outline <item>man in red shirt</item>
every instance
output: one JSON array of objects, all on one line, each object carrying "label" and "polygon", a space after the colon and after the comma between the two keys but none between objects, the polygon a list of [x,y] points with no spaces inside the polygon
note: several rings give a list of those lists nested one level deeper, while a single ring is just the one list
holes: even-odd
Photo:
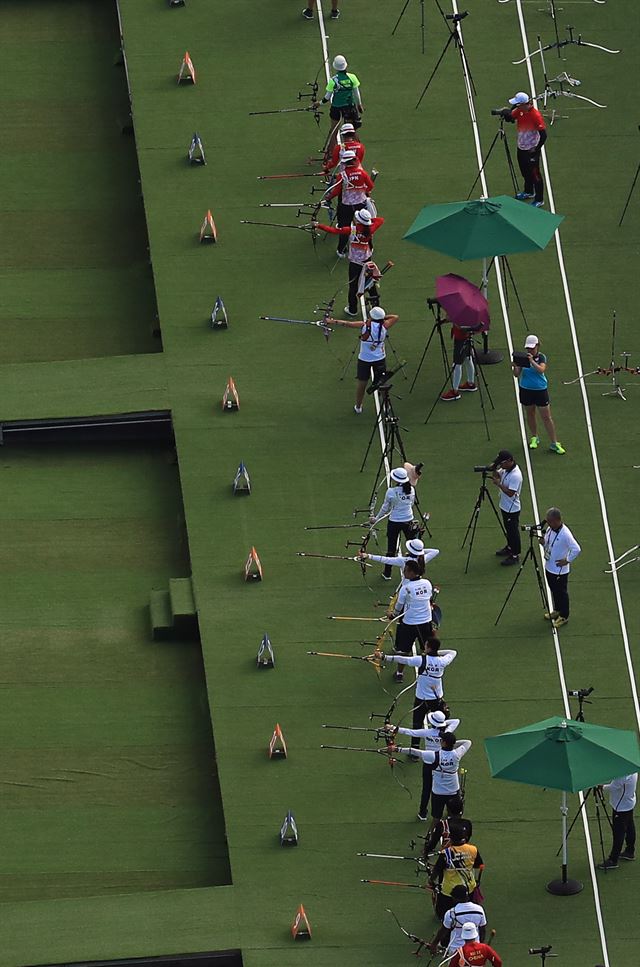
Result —
[{"label": "man in red shirt", "polygon": [[532,98],[524,92],[518,92],[509,102],[513,107],[502,112],[504,120],[515,123],[517,128],[517,154],[519,167],[524,179],[524,190],[515,196],[521,200],[533,199],[533,207],[543,206],[544,190],[540,167],[540,152],[547,138],[546,124],[541,114],[534,106]]},{"label": "man in red shirt", "polygon": [[463,924],[462,931],[462,937],[465,941],[462,947],[457,950],[450,962],[453,967],[470,967],[470,965],[484,965],[489,963],[496,967],[502,967],[502,960],[493,948],[488,945],[477,940],[477,930],[474,923]]}]

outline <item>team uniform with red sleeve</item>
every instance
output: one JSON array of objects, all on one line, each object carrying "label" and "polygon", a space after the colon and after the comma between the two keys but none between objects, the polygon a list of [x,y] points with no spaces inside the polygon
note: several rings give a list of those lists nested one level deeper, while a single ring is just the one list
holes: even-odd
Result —
[{"label": "team uniform with red sleeve", "polygon": [[348,252],[349,280],[349,311],[352,315],[356,315],[358,306],[357,295],[359,281],[363,265],[372,258],[373,250],[372,237],[384,222],[384,218],[378,216],[372,219],[370,226],[361,225],[355,219],[351,225],[338,228],[319,224],[318,229],[331,234],[340,235],[347,238]]},{"label": "team uniform with red sleeve", "polygon": [[517,154],[520,170],[524,180],[524,190],[522,194],[529,197],[534,196],[536,202],[543,202],[544,190],[542,177],[540,171],[540,151],[546,139],[546,124],[540,112],[534,107],[525,110],[517,106],[511,112],[511,119],[516,123],[517,131]]},{"label": "team uniform with red sleeve", "polygon": [[354,151],[359,164],[361,165],[364,159],[366,148],[360,141],[355,139],[351,140],[346,140],[342,145],[338,143],[334,146],[331,156],[323,165],[323,169],[327,172],[331,171],[339,165],[340,161],[340,151],[344,149]]},{"label": "team uniform with red sleeve", "polygon": [[[341,171],[337,172],[334,180],[323,196],[323,200],[329,200],[338,197],[337,216],[337,224],[339,228],[344,228],[350,225],[357,210],[365,207],[369,193],[373,190],[374,184],[369,174],[359,164],[349,164]],[[338,253],[343,254],[347,247],[347,238],[340,238],[338,245]]]},{"label": "team uniform with red sleeve", "polygon": [[484,965],[489,963],[496,967],[502,967],[502,960],[495,950],[487,944],[476,941],[466,942],[457,952],[451,963],[455,967],[471,967],[471,965]]}]

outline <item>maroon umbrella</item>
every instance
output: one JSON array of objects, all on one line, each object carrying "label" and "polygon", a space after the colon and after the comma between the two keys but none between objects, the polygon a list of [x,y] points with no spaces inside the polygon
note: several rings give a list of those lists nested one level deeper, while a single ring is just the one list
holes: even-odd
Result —
[{"label": "maroon umbrella", "polygon": [[465,278],[455,274],[451,273],[436,278],[436,297],[452,322],[461,327],[474,331],[488,331],[490,324],[488,302],[480,289]]}]

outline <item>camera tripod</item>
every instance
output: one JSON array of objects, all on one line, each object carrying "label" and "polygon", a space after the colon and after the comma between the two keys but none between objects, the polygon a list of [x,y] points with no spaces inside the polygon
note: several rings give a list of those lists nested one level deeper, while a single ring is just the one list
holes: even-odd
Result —
[{"label": "camera tripod", "polygon": [[427,299],[427,305],[434,317],[434,323],[429,336],[413,380],[409,389],[411,394],[417,380],[434,336],[437,332],[439,340],[444,372],[447,376],[450,372],[450,366],[446,346],[442,332],[442,325],[449,320],[442,318],[442,307],[437,299]]},{"label": "camera tripod", "polygon": [[[379,386],[380,402],[380,408],[377,414],[360,469],[363,473],[376,433],[380,436],[383,445],[380,459],[376,472],[374,484],[368,502],[369,513],[373,511],[381,484],[386,483],[386,465],[391,466],[395,461],[396,455],[399,463],[408,463],[405,449],[400,430],[399,420],[394,411],[391,396],[392,383]],[[423,515],[420,509],[418,498],[416,493],[414,505],[421,522],[429,536],[432,536],[427,524],[428,515]]]},{"label": "camera tripod", "polygon": [[[421,12],[421,46],[422,54],[425,55],[425,0],[420,0]],[[399,25],[409,5],[410,0],[406,0],[403,7],[392,31],[390,35],[394,36]]]},{"label": "camera tripod", "polygon": [[498,129],[489,147],[473,184],[467,196],[467,200],[469,200],[475,189],[495,146],[499,140],[503,144],[508,168],[511,178],[514,195],[518,190],[518,185],[516,172],[511,153],[506,133],[504,129],[505,119],[501,115]]},{"label": "camera tripod", "polygon": [[536,544],[542,532],[539,527],[525,527],[520,530],[528,530],[529,536],[529,548],[520,563],[517,572],[501,609],[493,625],[497,626],[505,610],[513,592],[517,584],[518,580],[526,565],[527,561],[531,560],[535,573],[543,609],[547,608],[547,598],[544,583],[541,572],[538,557],[534,543]]},{"label": "camera tripod", "polygon": [[544,967],[547,957],[554,957],[559,956],[550,952],[552,949],[552,945],[546,945],[538,948],[530,948],[528,952],[531,955],[536,955],[540,956],[541,960],[542,967]]},{"label": "camera tripod", "polygon": [[[459,28],[459,22],[467,16],[468,12],[453,14],[445,14],[440,4],[439,0],[435,0],[436,5],[449,33],[448,39],[416,104],[416,109],[419,107],[429,88],[451,44],[455,47],[459,54],[464,77],[468,80],[469,87],[473,94],[477,94],[472,75]],[[452,26],[448,23],[452,21]]]},{"label": "camera tripod", "polygon": [[[492,409],[495,409],[486,379],[483,372],[482,365],[471,336],[470,335],[469,340],[471,344],[470,351],[470,357],[474,366],[481,408],[487,439],[490,440],[490,435],[484,396],[486,395]],[[439,390],[437,395],[423,423],[427,424],[435,408],[441,400],[441,396],[450,380],[452,373],[452,369],[445,374],[445,379]]]},{"label": "camera tripod", "polygon": [[[638,179],[640,175],[640,162],[639,162],[624,206],[618,225],[618,227],[621,227]],[[640,132],[640,125],[638,125],[638,129]]]},{"label": "camera tripod", "polygon": [[476,533],[477,525],[481,509],[485,499],[489,502],[501,530],[506,540],[506,532],[501,518],[492,496],[486,485],[487,478],[490,472],[488,469],[483,469],[481,483],[477,498],[461,546],[461,550],[464,549],[468,537],[470,536],[464,573],[467,574]]}]

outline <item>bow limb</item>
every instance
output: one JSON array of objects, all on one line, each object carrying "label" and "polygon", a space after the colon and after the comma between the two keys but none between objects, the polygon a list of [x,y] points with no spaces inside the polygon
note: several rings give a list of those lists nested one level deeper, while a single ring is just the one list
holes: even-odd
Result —
[{"label": "bow limb", "polygon": [[415,952],[416,956],[420,956],[421,951],[424,947],[428,947],[431,941],[429,941],[417,936],[406,929],[401,923],[393,911],[386,907],[386,912],[390,913],[397,925],[404,935],[414,943],[418,944],[418,948]]}]

